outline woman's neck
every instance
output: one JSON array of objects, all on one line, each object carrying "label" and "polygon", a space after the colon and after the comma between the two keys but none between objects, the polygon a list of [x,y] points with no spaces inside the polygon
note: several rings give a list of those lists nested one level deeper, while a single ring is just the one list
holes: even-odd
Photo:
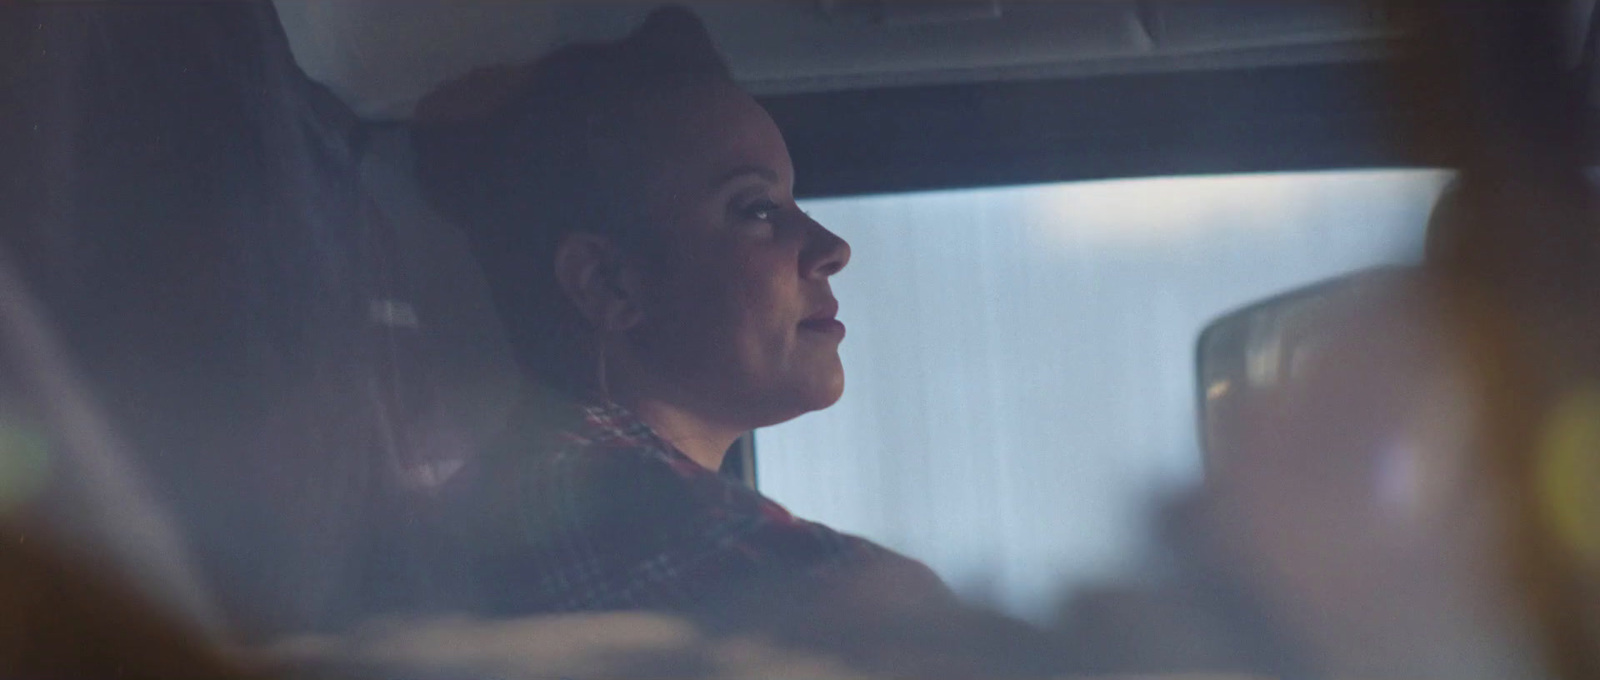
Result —
[{"label": "woman's neck", "polygon": [[633,411],[635,415],[658,435],[673,445],[689,458],[712,472],[719,470],[726,453],[743,432],[739,430],[721,427],[668,402],[645,398],[625,401],[621,404]]}]

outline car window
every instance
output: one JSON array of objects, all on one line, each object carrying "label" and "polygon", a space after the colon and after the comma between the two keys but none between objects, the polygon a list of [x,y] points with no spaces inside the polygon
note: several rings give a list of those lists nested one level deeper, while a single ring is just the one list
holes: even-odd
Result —
[{"label": "car window", "polygon": [[1194,340],[1208,320],[1270,294],[1365,267],[1419,261],[1429,211],[1451,174],[1442,170],[1410,169],[1152,178],[812,200],[803,207],[853,245],[853,261],[834,281],[848,335],[841,350],[849,386],[838,406],[756,433],[759,488],[796,513],[872,539],[925,560],[963,595],[1035,620],[1046,619],[1079,585],[1136,577],[1150,565],[1152,497],[1170,496],[1200,480],[1201,462],[1195,427]]}]

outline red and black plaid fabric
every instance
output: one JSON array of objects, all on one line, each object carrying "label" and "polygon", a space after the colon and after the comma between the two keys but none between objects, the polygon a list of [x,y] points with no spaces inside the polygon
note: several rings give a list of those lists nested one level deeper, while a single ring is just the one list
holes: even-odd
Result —
[{"label": "red and black plaid fabric", "polygon": [[505,451],[480,465],[468,499],[472,507],[499,509],[466,531],[463,557],[471,560],[470,574],[485,609],[510,614],[630,609],[692,610],[745,584],[766,584],[791,595],[820,591],[857,573],[891,574],[909,591],[943,598],[949,592],[927,567],[868,541],[796,518],[775,502],[692,461],[621,406],[585,407],[581,424],[562,433],[558,441],[535,451]]}]

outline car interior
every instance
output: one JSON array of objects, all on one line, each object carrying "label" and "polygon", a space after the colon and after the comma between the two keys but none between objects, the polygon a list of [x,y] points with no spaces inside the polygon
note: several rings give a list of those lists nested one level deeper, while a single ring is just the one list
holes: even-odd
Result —
[{"label": "car interior", "polygon": [[[1014,335],[1030,305],[1055,305],[1017,345],[979,334],[920,348],[902,336],[856,335],[852,388],[841,407],[750,438],[749,478],[806,515],[826,518],[921,554],[941,551],[950,577],[1005,601],[1011,613],[1044,619],[1063,579],[1107,576],[1136,566],[1145,497],[1191,481],[1200,459],[1191,426],[1191,343],[1208,318],[1260,296],[1357,268],[1416,260],[1428,209],[1448,175],[1382,138],[1400,115],[1382,95],[1383,55],[1395,48],[1395,30],[1374,7],[1336,3],[710,3],[691,6],[704,19],[741,83],[757,94],[786,134],[807,208],[854,244],[858,256],[884,253],[860,274],[881,280],[841,280],[845,319],[870,319],[886,328],[925,329],[986,300],[960,298],[960,290],[1009,290],[1022,297],[987,328]],[[432,278],[400,302],[467,318],[434,317],[427,332],[460,336],[433,340],[442,360],[463,362],[438,374],[489,393],[483,375],[508,375],[489,361],[490,324],[466,251],[425,207],[409,177],[403,121],[423,93],[474,67],[532,58],[564,42],[617,37],[637,23],[651,3],[543,3],[467,8],[426,3],[392,6],[285,2],[277,6],[298,63],[375,127],[362,160],[364,177],[401,244],[397,271]],[[1127,337],[1112,330],[1121,298],[1100,291],[1171,288],[1176,282],[1120,266],[1157,268],[1185,248],[1225,269],[1239,256],[1282,264],[1253,271],[1235,268],[1232,286],[1197,268],[1182,285],[1211,287],[1194,299],[1172,299],[1167,315]],[[1029,405],[990,400],[990,412],[938,413],[911,407],[886,418],[882,404],[941,390],[960,395],[991,394],[1044,367],[1008,365],[1010,355],[1048,357],[1050,371],[1095,389],[1040,385]],[[1374,204],[1368,214],[1312,216],[1296,227],[1271,224],[1295,218],[1253,205],[1269,192]],[[995,463],[1033,470],[1054,483],[1029,487],[1012,472],[962,458],[961,451],[993,436],[1017,438],[1009,448],[1070,451]],[[1264,239],[1293,238],[1266,230],[1305,230],[1298,246],[1201,233],[1203,210],[1234,211],[1236,222],[1260,221]],[[1044,231],[1061,231],[1063,258],[1037,261],[1034,286],[1007,276]],[[1061,513],[1115,517],[1076,534],[1029,540]],[[1171,214],[1134,215],[1134,204],[1184,190],[1193,195],[1168,204],[1196,225],[1192,238]],[[976,344],[990,365],[941,384],[916,376],[934,365],[958,371]],[[1176,235],[1123,246],[1090,232],[1165,230]],[[1081,205],[1082,218],[1060,209],[1051,224],[1028,216],[1055,204]],[[1143,342],[1143,353],[1097,355],[1085,348]],[[955,439],[934,449],[891,451],[895,442],[941,440]],[[894,278],[929,293],[921,298],[890,297]],[[1119,185],[1087,182],[1187,176],[1202,178]],[[1371,233],[1334,235],[1334,222],[1358,222]],[[1122,409],[1092,406],[1103,394],[1126,395]],[[1101,462],[1106,449],[1123,451],[1124,461]],[[1150,365],[1146,370],[1107,367],[1112,362]],[[1076,419],[1057,428],[1024,422]],[[438,46],[423,55],[413,48],[417,40]],[[984,498],[1016,498],[1001,510]],[[878,405],[854,399],[870,391]]]},{"label": "car interior", "polygon": [[[801,207],[853,245],[853,263],[834,282],[851,335],[841,350],[850,385],[838,406],[744,436],[721,470],[795,512],[924,560],[966,604],[1092,647],[1099,634],[1133,620],[1093,618],[1182,567],[1174,517],[1208,489],[1256,488],[1229,452],[1258,445],[1244,427],[1291,397],[1320,360],[1364,339],[1427,337],[1453,326],[1416,310],[1411,275],[1430,253],[1435,205],[1470,175],[1529,190],[1483,194],[1550,223],[1573,189],[1548,177],[1593,166],[1593,141],[1572,131],[1594,113],[1594,2],[1537,2],[1549,34],[1494,17],[1522,15],[1511,0],[1450,26],[1434,3],[1226,0],[689,0],[738,80],[772,114],[793,154]],[[240,677],[298,676],[260,658],[315,659],[316,678],[489,669],[497,677],[684,675],[852,677],[848,663],[731,646],[704,653],[718,670],[680,665],[691,632],[649,616],[518,622],[515,631],[466,618],[332,642],[330,617],[355,591],[402,587],[368,565],[406,558],[404,540],[370,534],[370,517],[412,518],[411,502],[446,484],[529,396],[481,270],[460,230],[429,205],[414,176],[410,129],[423,96],[478,68],[527,62],[565,44],[622,37],[660,3],[628,0],[261,0],[224,3],[14,3],[0,7],[0,205],[0,346],[0,528],[97,570],[161,614],[151,620],[236,655],[223,662],[195,651],[190,670],[240,663]],[[1516,563],[1546,577],[1526,617],[1478,646],[1438,643],[1448,673],[1544,667],[1551,677],[1579,677],[1594,655],[1586,617],[1579,565],[1541,558]],[[0,634],[18,668],[121,668],[115,653],[76,655],[98,615],[114,630],[136,616],[70,605],[85,627]],[[1311,575],[1340,555],[1395,552],[1339,527],[1367,521],[1304,486],[1290,496],[1321,515],[1262,530],[1326,535],[1334,551],[1284,568]],[[1421,488],[1443,468],[1397,453],[1371,462],[1372,506],[1435,508]],[[78,578],[18,550],[0,560],[0,604],[49,608],[25,569]],[[1351,353],[1382,369],[1332,371],[1381,381],[1447,352],[1396,342]],[[1457,556],[1481,540],[1410,523],[1399,542]],[[1538,352],[1486,332],[1469,360],[1509,367]],[[1379,390],[1440,408],[1416,417],[1456,424],[1433,382]],[[1358,430],[1368,413],[1308,388],[1307,407]],[[1306,425],[1274,435],[1367,447],[1358,436]],[[1244,494],[1227,511],[1272,516],[1270,500]],[[1581,441],[1560,475],[1592,477]],[[1535,391],[1493,382],[1491,404]],[[1131,669],[1063,665],[1061,677]],[[1449,449],[1428,429],[1410,450]],[[1444,66],[1417,55],[1435,48],[1461,58]],[[1334,489],[1341,467],[1308,476]],[[319,557],[266,569],[283,553]],[[1555,316],[1581,303],[1550,294]],[[1177,676],[1231,669],[1158,667]],[[1276,574],[1269,548],[1258,573]]]}]

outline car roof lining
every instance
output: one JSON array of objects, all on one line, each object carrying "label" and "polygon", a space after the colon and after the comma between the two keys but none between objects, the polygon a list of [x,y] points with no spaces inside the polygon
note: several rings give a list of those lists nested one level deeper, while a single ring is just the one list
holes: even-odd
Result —
[{"label": "car roof lining", "polygon": [[[868,3],[819,0],[771,0],[763,2],[686,1],[703,19],[738,79],[756,94],[775,95],[927,85],[1009,81],[1274,65],[1335,63],[1376,58],[1384,52],[1375,48],[1394,35],[1391,22],[1367,2],[1285,3],[1256,0],[1085,0],[996,2],[998,18],[957,21],[875,20],[827,10],[831,6]],[[632,28],[658,1],[508,3],[491,0],[349,0],[332,4],[313,0],[275,0],[296,57],[310,76],[330,87],[364,117],[379,119],[407,118],[417,99],[440,83],[483,65],[531,60],[557,46],[575,41],[616,38]],[[917,7],[942,4],[902,0],[893,6]]]}]

